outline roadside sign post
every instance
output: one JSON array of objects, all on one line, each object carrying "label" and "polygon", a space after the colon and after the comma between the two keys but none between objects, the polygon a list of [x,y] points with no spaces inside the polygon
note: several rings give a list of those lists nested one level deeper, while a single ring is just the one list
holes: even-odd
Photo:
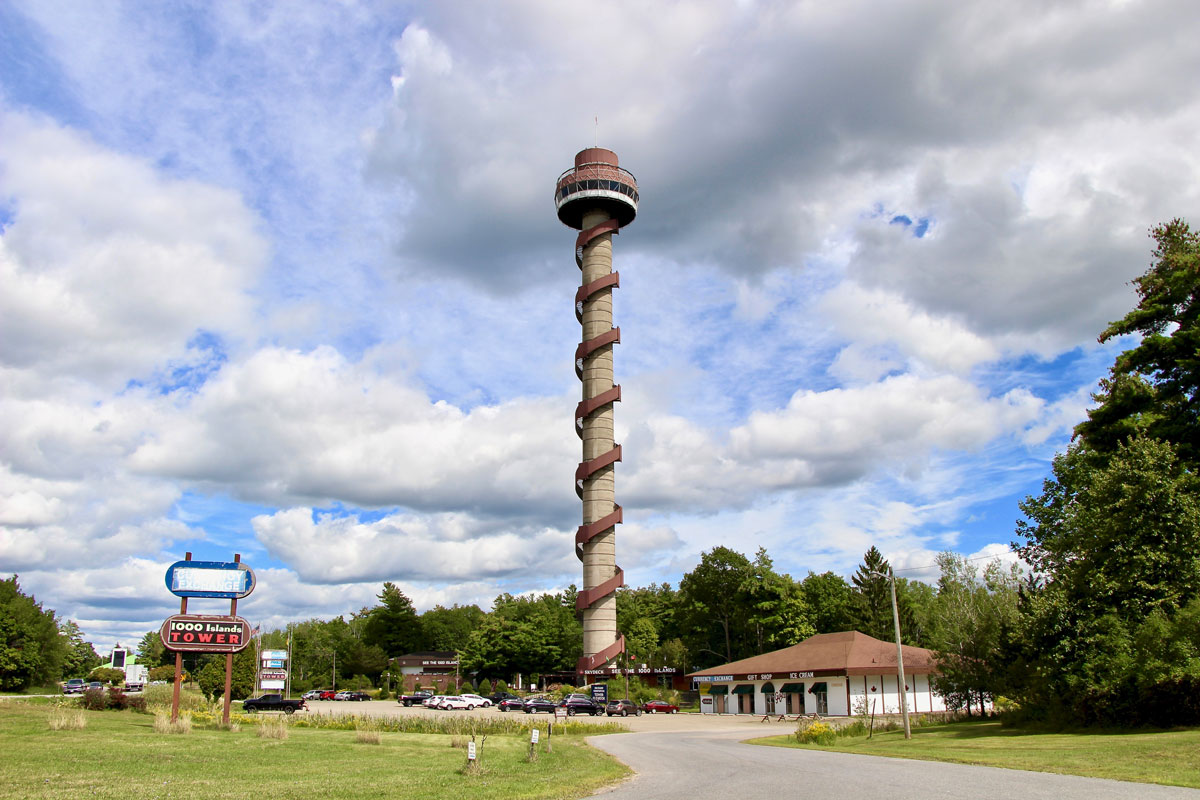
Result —
[{"label": "roadside sign post", "polygon": [[[176,651],[175,662],[175,672],[172,699],[172,705],[171,720],[173,724],[178,721],[182,673],[182,651]],[[187,613],[187,604],[188,600],[187,596],[181,596],[181,603],[180,614],[183,615]],[[185,553],[185,561],[191,561],[192,554],[190,551]]]},{"label": "roadside sign post", "polygon": [[[176,562],[168,568],[165,578],[167,588],[182,600],[180,615],[164,622],[162,633],[164,646],[176,652],[176,669],[172,705],[172,722],[178,721],[180,692],[182,679],[182,651],[226,652],[226,667],[224,689],[223,723],[228,726],[230,718],[233,654],[248,645],[248,624],[236,616],[237,600],[251,593],[255,583],[253,571],[240,562],[240,554],[235,554],[234,562],[213,562],[193,561],[191,552],[187,552],[183,561]],[[225,598],[230,599],[230,613],[223,617],[188,617],[187,612],[188,597]]]},{"label": "roadside sign post", "polygon": [[[234,653],[230,652],[226,654],[226,662],[223,705],[223,724],[228,728],[230,721],[231,699],[231,685]],[[230,617],[236,617],[237,609],[237,597],[235,596],[230,599]],[[235,554],[234,563],[240,564],[240,554]]]}]

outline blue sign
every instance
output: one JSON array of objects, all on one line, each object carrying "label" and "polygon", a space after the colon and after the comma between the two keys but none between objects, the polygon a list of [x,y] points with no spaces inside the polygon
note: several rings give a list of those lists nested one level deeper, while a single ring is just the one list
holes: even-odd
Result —
[{"label": "blue sign", "polygon": [[608,688],[607,684],[601,683],[596,683],[591,685],[592,699],[593,701],[600,704],[607,704],[608,698]]},{"label": "blue sign", "polygon": [[236,562],[177,561],[168,568],[165,578],[167,588],[176,596],[235,599],[245,597],[253,591],[255,584],[254,572],[245,564]]}]

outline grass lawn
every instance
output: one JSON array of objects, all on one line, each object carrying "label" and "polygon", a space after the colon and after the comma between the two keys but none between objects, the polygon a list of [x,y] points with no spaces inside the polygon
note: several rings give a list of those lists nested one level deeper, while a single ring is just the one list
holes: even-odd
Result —
[{"label": "grass lawn", "polygon": [[196,727],[188,734],[157,734],[153,729],[154,715],[114,711],[86,712],[87,726],[81,730],[51,730],[48,722],[54,710],[48,705],[9,701],[0,704],[0,798],[111,798],[115,800],[251,798],[259,800],[276,797],[334,800],[369,798],[407,799],[578,798],[627,775],[628,769],[573,736],[553,737],[553,752],[545,752],[545,737],[538,746],[538,762],[526,763],[527,737],[491,735],[481,747],[481,775],[459,774],[466,761],[466,749],[452,746],[450,735],[382,733],[382,744],[358,743],[354,731],[291,728],[287,740],[259,738],[256,725],[245,725],[235,732]]},{"label": "grass lawn", "polygon": [[801,745],[792,737],[780,736],[754,740],[755,744],[799,747],[893,757],[898,757],[1078,775],[1119,780],[1200,788],[1200,730],[1060,733],[1044,733],[1003,727],[996,721],[969,721],[912,729],[911,741],[904,740],[902,731],[877,732],[873,738],[853,737],[839,739],[833,746]]}]

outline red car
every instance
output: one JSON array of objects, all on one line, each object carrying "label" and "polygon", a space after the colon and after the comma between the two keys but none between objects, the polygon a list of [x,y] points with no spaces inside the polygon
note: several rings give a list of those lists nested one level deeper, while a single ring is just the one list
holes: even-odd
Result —
[{"label": "red car", "polygon": [[334,700],[337,693],[333,690],[321,690],[319,699],[324,700]]},{"label": "red car", "polygon": [[680,710],[678,706],[659,700],[653,700],[646,703],[642,706],[642,710],[647,713],[676,713]]}]

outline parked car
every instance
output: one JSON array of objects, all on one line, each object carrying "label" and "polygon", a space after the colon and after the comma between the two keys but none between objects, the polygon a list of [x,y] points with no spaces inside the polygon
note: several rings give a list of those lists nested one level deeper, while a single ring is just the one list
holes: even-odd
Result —
[{"label": "parked car", "polygon": [[573,716],[577,714],[589,714],[593,716],[600,714],[604,710],[602,706],[588,698],[580,695],[572,695],[562,701],[559,705],[566,708],[568,716]]},{"label": "parked car", "polygon": [[502,712],[513,711],[520,711],[524,709],[524,699],[515,696],[504,699],[497,703],[498,710]]},{"label": "parked car", "polygon": [[488,698],[492,703],[492,704],[498,707],[505,701],[511,699],[519,699],[516,695],[506,691],[501,692],[497,691],[488,696]]},{"label": "parked car", "polygon": [[476,694],[463,694],[461,697],[471,703],[472,707],[489,707],[493,704],[489,699]]},{"label": "parked car", "polygon": [[444,696],[441,701],[438,707],[441,710],[469,710],[475,707],[472,703],[461,696]]},{"label": "parked car", "polygon": [[87,685],[83,679],[78,678],[74,678],[66,681],[63,685],[63,694],[83,693]]},{"label": "parked car", "polygon": [[101,690],[105,689],[104,683],[97,681],[91,681],[86,684],[85,690],[97,689]]},{"label": "parked car", "polygon": [[673,714],[679,712],[679,706],[660,700],[654,700],[646,702],[641,709],[651,714],[658,713],[669,713]]},{"label": "parked car", "polygon": [[302,694],[302,699],[306,700],[315,700],[322,699],[321,695],[324,693],[320,690],[311,690]]},{"label": "parked car", "polygon": [[352,690],[342,693],[346,696],[342,699],[349,701],[370,701],[371,697],[368,693],[361,691],[354,691]]},{"label": "parked car", "polygon": [[332,690],[321,690],[319,699],[324,700],[331,700],[335,699],[336,693]]},{"label": "parked car", "polygon": [[523,708],[524,712],[528,714],[544,711],[549,713],[553,713],[556,707],[556,703],[544,697],[533,697],[524,699]]},{"label": "parked car", "polygon": [[307,708],[305,701],[301,699],[285,699],[279,694],[266,694],[259,697],[246,699],[243,703],[243,711],[247,712],[264,711],[281,711],[287,715],[292,715],[295,711]]},{"label": "parked car", "polygon": [[637,716],[641,714],[641,709],[632,700],[626,699],[621,699],[617,700],[612,700],[606,705],[605,710],[606,715],[610,717],[616,715],[625,717],[631,714]]},{"label": "parked car", "polygon": [[410,695],[403,695],[398,698],[397,702],[407,707],[414,705],[423,705],[435,695],[426,690],[419,690]]},{"label": "parked car", "polygon": [[438,708],[446,696],[444,695],[434,695],[424,701],[423,705],[428,708]]}]

